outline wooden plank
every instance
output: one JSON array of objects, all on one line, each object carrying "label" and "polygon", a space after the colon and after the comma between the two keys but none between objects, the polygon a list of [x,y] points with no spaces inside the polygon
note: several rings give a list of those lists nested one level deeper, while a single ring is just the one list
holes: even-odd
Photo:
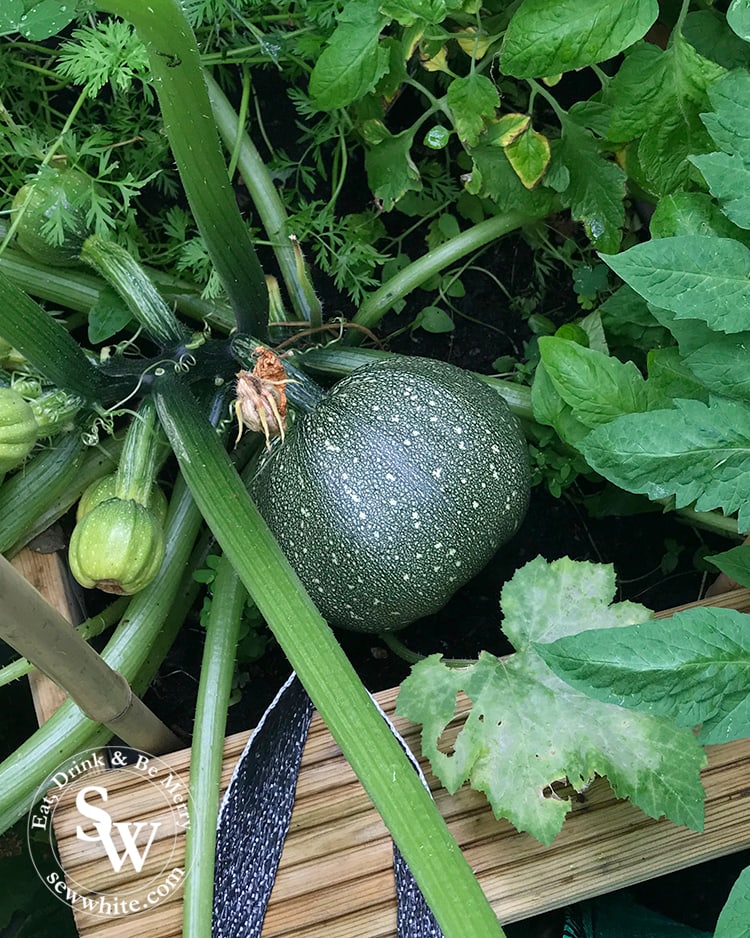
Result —
[{"label": "wooden plank", "polygon": [[[708,748],[709,764],[702,776],[706,790],[706,832],[699,833],[649,818],[627,802],[615,799],[605,780],[598,779],[584,795],[576,796],[562,832],[548,849],[494,817],[483,796],[465,787],[452,797],[432,778],[423,759],[423,767],[438,805],[502,922],[510,922],[750,847],[750,739]],[[292,822],[262,933],[267,938],[394,938],[396,926],[390,840],[378,816],[318,715],[314,716],[304,755]],[[166,938],[181,936],[181,902],[179,889],[148,913],[105,918],[76,912],[79,933],[86,938],[141,938],[145,931]],[[59,847],[70,881],[91,882],[92,870],[104,887],[113,881],[111,866],[96,845],[75,840],[76,819],[71,811],[58,810],[55,821]],[[114,771],[108,774],[109,808],[113,811],[138,799],[139,809],[158,811],[158,799],[132,778]],[[243,732],[226,739],[222,783],[224,788],[249,735]],[[750,612],[750,591],[739,590],[695,604],[731,607]],[[190,751],[184,750],[162,758],[167,770],[188,777]],[[419,752],[418,728],[395,716],[394,722],[414,751]],[[383,708],[393,716],[397,687],[375,695]],[[172,835],[165,830],[163,840],[155,843],[154,856],[164,860]],[[460,701],[454,728],[457,733],[469,703]],[[173,862],[182,862],[182,838]]]}]

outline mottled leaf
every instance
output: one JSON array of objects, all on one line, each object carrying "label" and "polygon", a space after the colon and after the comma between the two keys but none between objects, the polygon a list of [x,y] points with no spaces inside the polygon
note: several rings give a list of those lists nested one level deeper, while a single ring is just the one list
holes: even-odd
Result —
[{"label": "mottled leaf", "polygon": [[[556,780],[566,777],[579,790],[597,774],[607,776],[617,796],[627,797],[653,818],[665,814],[675,821],[700,830],[703,820],[703,793],[698,773],[706,758],[689,730],[676,728],[671,721],[649,714],[637,713],[595,701],[565,684],[549,670],[531,645],[593,628],[617,628],[647,619],[649,612],[633,602],[610,604],[616,588],[613,567],[560,559],[550,564],[539,557],[518,570],[502,591],[503,629],[518,651],[502,661],[485,652],[470,668],[447,668],[436,654],[415,665],[398,697],[398,713],[423,725],[422,746],[440,780],[452,792],[469,779],[473,787],[486,793],[497,817],[506,817],[516,826],[548,844],[557,834],[571,805],[567,799],[548,797]],[[454,716],[457,695],[462,690],[470,699],[473,708],[448,753],[443,735]]]},{"label": "mottled leaf", "polygon": [[469,75],[454,79],[448,87],[447,102],[453,114],[454,125],[459,136],[468,146],[475,146],[488,121],[494,117],[495,110],[499,105],[499,95],[497,89],[491,80],[485,76],[473,71]]}]

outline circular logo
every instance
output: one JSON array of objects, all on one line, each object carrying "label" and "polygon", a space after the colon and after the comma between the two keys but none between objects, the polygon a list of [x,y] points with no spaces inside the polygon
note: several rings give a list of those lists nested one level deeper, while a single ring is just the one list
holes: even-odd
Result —
[{"label": "circular logo", "polygon": [[27,823],[28,848],[38,875],[52,893],[71,906],[77,918],[92,916],[120,917],[141,912],[178,897],[185,877],[185,835],[193,808],[187,784],[175,769],[162,759],[122,747],[111,746],[82,751],[59,765],[38,790]]}]

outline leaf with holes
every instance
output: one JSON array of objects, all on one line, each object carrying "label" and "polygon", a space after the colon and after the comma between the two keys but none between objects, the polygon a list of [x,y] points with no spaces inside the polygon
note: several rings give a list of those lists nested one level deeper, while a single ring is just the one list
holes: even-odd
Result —
[{"label": "leaf with holes", "polygon": [[[651,615],[643,606],[625,601],[610,605],[616,587],[613,567],[563,558],[549,563],[538,557],[520,569],[502,590],[503,630],[518,651],[503,661],[485,652],[470,668],[449,668],[435,654],[414,666],[399,695],[397,713],[422,725],[422,745],[435,773],[449,791],[454,792],[466,781],[486,795],[497,817],[506,817],[518,828],[548,845],[560,830],[572,803],[553,792],[554,783],[566,777],[576,790],[583,790],[595,775],[606,775],[617,797],[626,797],[652,817],[663,816],[697,830],[702,828],[704,795],[698,774],[706,758],[690,729],[678,729],[671,720],[596,701],[566,684],[549,669],[532,645],[595,628],[617,628],[644,621]],[[446,752],[445,731],[453,719],[459,692],[468,695],[473,706],[450,752]]]}]

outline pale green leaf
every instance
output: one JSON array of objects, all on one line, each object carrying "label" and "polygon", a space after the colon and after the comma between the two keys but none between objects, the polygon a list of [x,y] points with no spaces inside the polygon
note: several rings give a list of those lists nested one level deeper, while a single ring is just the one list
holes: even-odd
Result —
[{"label": "pale green leaf", "polygon": [[562,398],[547,373],[541,361],[535,370],[531,393],[532,408],[535,420],[541,424],[553,427],[562,441],[573,447],[577,447],[578,443],[591,429],[573,416],[572,409]]},{"label": "pale green leaf", "polygon": [[468,146],[475,146],[488,121],[494,117],[495,110],[499,105],[499,94],[496,87],[490,79],[476,72],[472,72],[467,76],[455,78],[448,87],[447,102],[453,115],[454,125],[459,136]]},{"label": "pale green leaf", "polygon": [[742,872],[733,886],[727,901],[719,916],[713,938],[750,938],[750,868],[746,868]]},{"label": "pale green leaf", "polygon": [[696,235],[729,238],[747,238],[747,234],[727,219],[710,196],[703,192],[679,190],[660,199],[650,220],[649,229],[652,238],[665,238],[680,235]]},{"label": "pale green leaf", "polygon": [[721,204],[726,215],[732,222],[744,229],[750,229],[750,170],[740,156],[723,153],[712,153],[690,157],[691,162],[698,168],[705,179],[711,193]]},{"label": "pale green leaf", "polygon": [[613,253],[619,249],[625,217],[624,201],[625,195],[625,174],[616,164],[604,159],[592,134],[568,118],[562,118],[562,136],[559,153],[570,174],[569,186],[562,194],[574,219],[583,223],[587,234],[596,248],[606,253]]},{"label": "pale green leaf", "polygon": [[707,556],[705,559],[710,562],[728,577],[743,586],[750,587],[750,545],[743,544],[716,555]]},{"label": "pale green leaf", "polygon": [[732,0],[727,11],[727,22],[731,29],[742,39],[746,42],[750,42],[750,2],[747,0]]},{"label": "pale green leaf", "polygon": [[707,404],[692,400],[676,400],[674,408],[621,416],[593,430],[580,444],[580,449],[591,467],[620,488],[656,499],[674,496],[678,509],[693,504],[699,512],[721,508],[727,516],[739,511],[738,526],[742,531],[750,529],[750,407],[745,402],[717,399]]},{"label": "pale green leaf", "polygon": [[623,0],[615,5],[607,0],[524,0],[511,19],[505,36],[501,54],[501,67],[505,74],[520,78],[545,77],[585,67],[613,57],[644,36],[657,17],[658,7],[656,0]]},{"label": "pale green leaf", "polygon": [[378,41],[380,32],[389,20],[380,13],[378,0],[352,0],[345,4],[339,17],[337,26],[318,59],[310,77],[309,92],[316,107],[326,111],[346,106],[371,90],[388,67],[388,51],[380,47]]},{"label": "pale green leaf", "polygon": [[699,607],[676,613],[668,620],[646,622],[615,631],[609,628],[568,636],[547,644],[535,644],[535,649],[552,669],[571,686],[603,702],[670,718],[683,727],[702,726],[700,737],[704,743],[726,742],[750,736],[750,618],[745,614],[726,608]]},{"label": "pale green leaf", "polygon": [[704,386],[714,393],[743,400],[750,401],[750,368],[748,368],[748,355],[750,351],[750,332],[727,335],[716,335],[709,341],[692,350],[684,356],[684,363]]},{"label": "pale green leaf", "polygon": [[562,338],[546,336],[538,340],[541,360],[550,379],[565,403],[570,406],[574,417],[586,426],[595,427],[625,413],[635,413],[646,409],[647,403],[645,381],[638,370],[632,362],[623,362],[600,351],[585,347]]},{"label": "pale green leaf", "polygon": [[748,99],[750,92],[750,74],[742,69],[729,73],[710,87],[708,93],[712,111],[702,114],[701,118],[711,137],[719,148],[727,153],[738,155],[750,162],[750,103]]},{"label": "pale green leaf", "polygon": [[[519,569],[502,591],[503,629],[519,651],[502,661],[485,652],[471,668],[448,669],[436,654],[416,665],[402,686],[398,701],[398,713],[423,725],[422,746],[440,780],[452,792],[467,780],[487,796],[497,817],[506,817],[516,826],[548,844],[557,835],[571,806],[568,800],[549,797],[557,780],[567,777],[574,787],[582,790],[595,774],[606,775],[618,797],[628,797],[653,818],[665,814],[674,821],[700,830],[703,818],[699,770],[706,760],[692,733],[656,716],[631,712],[595,701],[566,685],[548,669],[530,644],[550,640],[588,628],[625,626],[648,617],[648,611],[633,602],[610,605],[616,587],[612,567],[561,559],[550,564],[540,557]],[[449,754],[439,743],[454,714],[459,691],[467,693],[473,707]]]},{"label": "pale green leaf", "polygon": [[750,329],[750,249],[733,239],[685,235],[654,240],[637,245],[618,255],[603,255],[602,259],[627,283],[650,303],[673,312],[677,319],[697,318],[704,321],[717,330],[728,332],[739,332]]},{"label": "pale green leaf", "polygon": [[32,41],[40,41],[54,36],[74,20],[77,14],[79,4],[74,0],[70,0],[66,3],[61,3],[57,0],[42,0],[27,6],[26,11],[19,21],[18,30],[24,37]]}]

